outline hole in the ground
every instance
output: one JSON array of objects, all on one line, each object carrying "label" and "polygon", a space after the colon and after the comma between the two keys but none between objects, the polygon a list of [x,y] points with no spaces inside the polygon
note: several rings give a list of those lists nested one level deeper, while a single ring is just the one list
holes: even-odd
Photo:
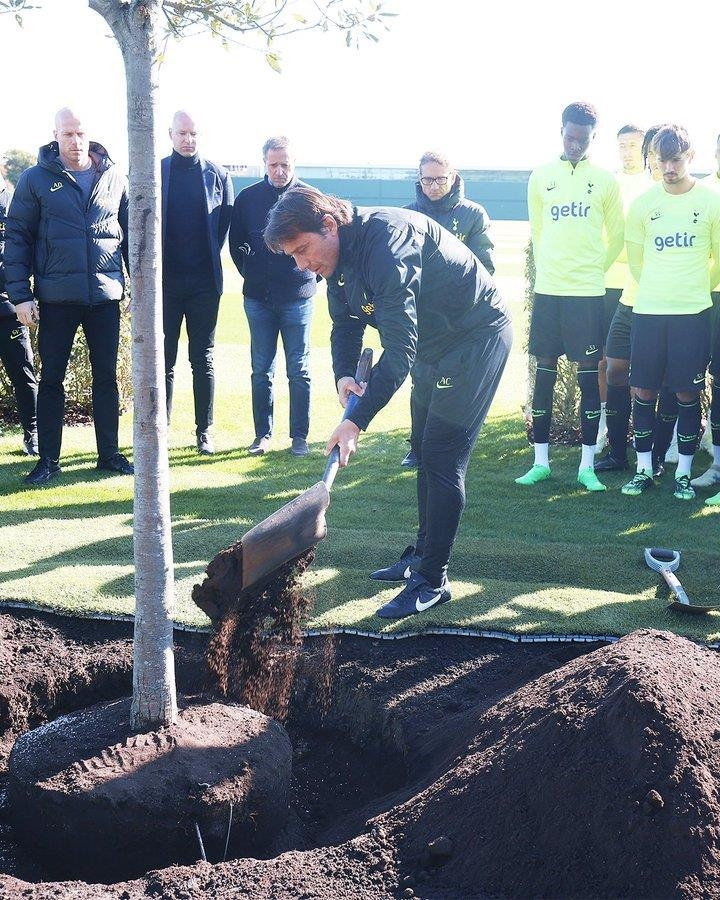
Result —
[{"label": "hole in the ground", "polygon": [[[252,839],[242,839],[242,810],[215,795],[218,822],[208,814],[204,820],[201,794],[208,791],[207,781],[193,773],[198,785],[197,814],[158,824],[155,836],[129,842],[130,853],[115,841],[107,851],[89,853],[86,846],[95,829],[85,804],[53,800],[47,815],[54,816],[52,835],[63,840],[36,839],[37,824],[22,816],[22,792],[8,791],[6,775],[0,782],[0,870],[28,882],[75,879],[108,884],[138,876],[151,869],[198,862],[204,852],[210,863],[245,855],[267,859],[289,850],[304,850],[353,837],[363,831],[367,817],[362,810],[402,784],[405,774],[405,750],[402,736],[389,712],[338,679],[329,671],[327,647],[302,652],[285,724],[291,747],[292,771],[286,794],[279,793],[287,811],[281,827],[264,829],[252,822],[244,824]],[[89,715],[82,705],[89,696],[108,698],[128,691],[116,671],[106,675],[101,669],[82,691],[68,683],[53,695],[52,711],[76,709],[75,722]],[[134,774],[121,758],[128,742],[109,737],[106,745],[112,752],[101,751],[82,763],[81,779],[102,765],[117,760],[120,769],[112,773],[123,787]],[[203,678],[201,657],[191,655],[185,662],[181,683],[196,686]],[[196,774],[198,763],[217,751],[196,748],[187,769]],[[91,708],[122,717],[117,707],[128,701],[117,700]],[[42,718],[46,697],[31,698],[35,719]],[[126,794],[122,789],[116,797],[118,819],[125,817]],[[145,781],[152,779],[155,760],[146,761]],[[73,716],[58,723],[62,741]],[[71,852],[74,834],[78,835],[78,853]],[[189,752],[177,746],[171,752]],[[50,790],[58,786],[50,778]],[[73,826],[72,815],[80,819]],[[111,729],[103,734],[118,735]],[[97,790],[97,781],[88,789]]]}]

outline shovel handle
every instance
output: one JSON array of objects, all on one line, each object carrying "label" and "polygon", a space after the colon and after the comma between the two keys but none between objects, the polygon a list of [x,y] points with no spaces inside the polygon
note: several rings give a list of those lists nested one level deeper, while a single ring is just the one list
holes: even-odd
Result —
[{"label": "shovel handle", "polygon": [[[373,361],[373,349],[365,348],[361,353],[356,370],[355,379],[356,383],[368,383]],[[339,467],[339,448],[337,444],[330,453],[322,480],[330,491]],[[341,421],[347,419],[357,404],[359,397],[351,392],[348,396],[347,403]]]},{"label": "shovel handle", "polygon": [[677,578],[673,572],[666,569],[662,569],[661,573],[666,582],[681,604],[689,606],[690,602],[688,596]]}]

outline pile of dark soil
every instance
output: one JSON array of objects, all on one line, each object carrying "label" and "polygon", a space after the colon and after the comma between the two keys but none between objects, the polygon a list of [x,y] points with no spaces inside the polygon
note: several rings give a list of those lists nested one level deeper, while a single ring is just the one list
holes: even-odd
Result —
[{"label": "pile of dark soil", "polygon": [[[110,900],[216,900],[422,898],[429,900],[478,900],[519,896],[663,898],[720,897],[719,805],[720,665],[715,654],[665,632],[635,633],[610,646],[508,644],[479,639],[432,637],[392,642],[342,638],[334,645],[313,640],[299,651],[286,726],[293,742],[293,789],[288,825],[268,858],[168,868],[119,884],[42,883],[6,851],[6,876],[0,876],[0,898]],[[7,641],[0,642],[0,672],[8,673],[7,660],[19,658],[11,621],[17,621],[27,665],[14,671],[14,697],[7,696],[7,721],[41,721],[49,709],[65,706],[83,661],[102,649],[95,641],[107,624],[108,648],[116,624],[84,623],[95,632],[88,644],[50,617],[3,616]],[[53,702],[41,685],[42,666],[52,681],[55,656],[72,641],[76,675],[66,677],[67,692]],[[204,637],[179,635],[178,671],[181,681],[198,681]],[[3,859],[3,811],[0,804],[0,855]]]}]

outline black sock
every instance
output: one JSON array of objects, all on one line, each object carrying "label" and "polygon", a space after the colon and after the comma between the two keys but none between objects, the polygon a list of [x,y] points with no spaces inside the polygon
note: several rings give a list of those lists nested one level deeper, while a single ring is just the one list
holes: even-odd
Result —
[{"label": "black sock", "polygon": [[581,391],[580,408],[582,443],[588,446],[595,445],[597,440],[601,406],[597,369],[579,369],[577,373],[577,380]]},{"label": "black sock", "polygon": [[623,460],[627,458],[627,440],[631,408],[630,391],[628,386],[616,386],[608,384],[607,391],[606,411],[607,427],[611,455],[614,459]]},{"label": "black sock", "polygon": [[549,443],[549,439],[553,399],[553,392],[557,377],[557,370],[537,366],[532,404],[533,432],[533,442],[538,443]]}]

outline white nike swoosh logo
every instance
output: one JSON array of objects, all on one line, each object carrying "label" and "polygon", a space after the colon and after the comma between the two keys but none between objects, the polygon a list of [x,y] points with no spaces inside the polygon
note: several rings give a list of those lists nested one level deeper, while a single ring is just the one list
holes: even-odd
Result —
[{"label": "white nike swoosh logo", "polygon": [[408,566],[404,572],[403,577],[404,579],[408,579],[410,577],[411,573],[411,568]]},{"label": "white nike swoosh logo", "polygon": [[439,597],[436,595],[430,600],[424,603],[417,599],[416,600],[416,611],[420,612],[424,611],[434,605],[438,602]]},{"label": "white nike swoosh logo", "polygon": [[57,185],[59,186],[54,186],[50,188],[50,192],[54,192],[60,189],[61,189],[62,185]]}]

